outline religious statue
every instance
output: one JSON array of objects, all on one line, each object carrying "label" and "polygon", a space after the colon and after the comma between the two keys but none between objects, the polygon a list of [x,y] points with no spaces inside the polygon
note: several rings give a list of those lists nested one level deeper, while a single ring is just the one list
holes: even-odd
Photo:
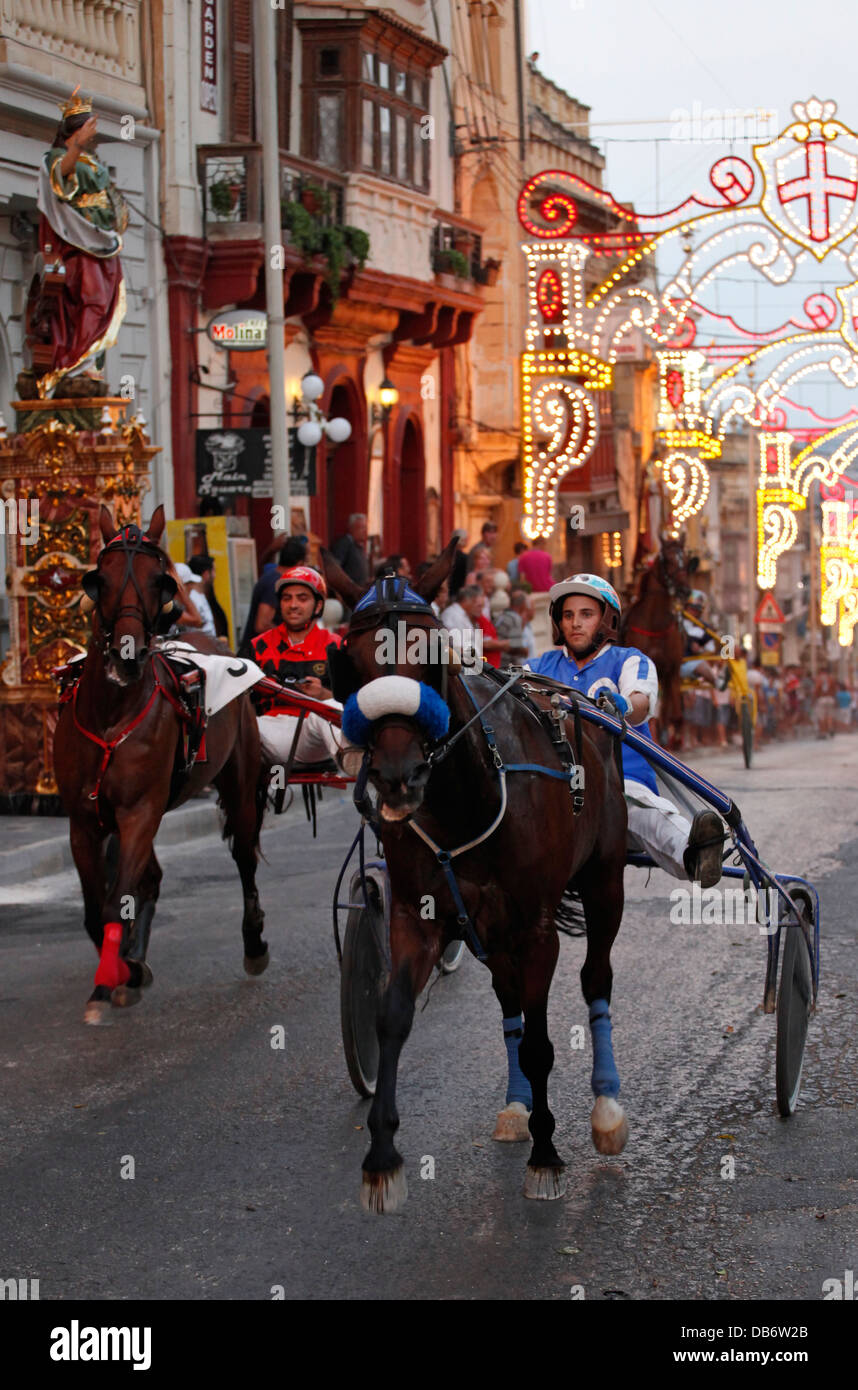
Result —
[{"label": "religious statue", "polygon": [[50,149],[43,158],[39,173],[38,206],[42,214],[39,235],[43,266],[31,289],[28,313],[28,335],[38,396],[104,393],[94,385],[100,383],[105,351],[115,343],[126,309],[125,285],[119,255],[129,216],[125,201],[96,155],[96,118],[92,113],[92,100],[79,97],[78,88],[61,108],[62,116]]}]

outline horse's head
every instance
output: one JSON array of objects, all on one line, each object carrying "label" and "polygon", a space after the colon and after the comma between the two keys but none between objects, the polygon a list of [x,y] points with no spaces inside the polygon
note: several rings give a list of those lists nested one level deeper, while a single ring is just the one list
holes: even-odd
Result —
[{"label": "horse's head", "polygon": [[343,729],[349,739],[367,751],[367,776],[378,794],[383,820],[399,821],[418,810],[431,769],[428,756],[432,746],[446,733],[449,721],[446,693],[448,680],[458,669],[458,657],[450,645],[447,633],[429,605],[450,571],[456,548],[455,536],[431,567],[412,584],[394,576],[378,579],[368,591],[353,582],[325,550],[323,560],[327,582],[353,610],[347,637],[340,651],[330,651],[334,696],[344,701]]},{"label": "horse's head", "polygon": [[696,571],[699,561],[697,557],[688,557],[685,548],[686,537],[684,532],[677,537],[666,536],[662,541],[659,562],[662,581],[671,594],[684,601],[691,592],[690,576]]},{"label": "horse's head", "polygon": [[159,544],[165,522],[163,506],[157,507],[145,532],[132,523],[117,530],[107,507],[102,505],[100,519],[104,548],[99,555],[96,568],[83,576],[83,588],[92,605],[94,634],[102,646],[108,680],[121,687],[141,679],[161,611],[176,593],[176,582],[166,570],[168,559]]}]

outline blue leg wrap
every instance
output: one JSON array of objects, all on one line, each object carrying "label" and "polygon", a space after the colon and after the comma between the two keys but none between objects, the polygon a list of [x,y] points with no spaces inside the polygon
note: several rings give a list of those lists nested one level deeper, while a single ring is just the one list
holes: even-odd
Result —
[{"label": "blue leg wrap", "polygon": [[620,1089],[620,1080],[613,1055],[612,1042],[612,1029],[610,1008],[606,1000],[600,999],[592,1002],[589,1013],[594,1055],[591,1087],[594,1095],[616,1098]]},{"label": "blue leg wrap", "polygon": [[518,1056],[519,1046],[523,1032],[523,1023],[521,1014],[503,1020],[504,1037],[508,1059],[508,1084],[505,1103],[508,1105],[514,1102],[521,1102],[528,1110],[532,1110],[532,1094],[530,1084],[520,1068]]}]

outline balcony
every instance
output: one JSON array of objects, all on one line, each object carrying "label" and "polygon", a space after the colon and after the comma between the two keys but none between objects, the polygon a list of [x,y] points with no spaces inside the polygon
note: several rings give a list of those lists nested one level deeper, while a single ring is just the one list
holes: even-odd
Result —
[{"label": "balcony", "polygon": [[[129,102],[137,108],[146,106],[140,36],[141,0],[5,0],[0,7],[0,46],[6,63],[19,65],[57,80],[82,83],[86,96],[92,91],[90,84],[97,75],[96,109],[100,97]],[[71,65],[63,74],[63,62]]]},{"label": "balcony", "polygon": [[439,211],[435,214],[431,246],[431,266],[436,275],[453,275],[460,279],[468,279],[480,284],[495,284],[501,263],[491,259],[484,262],[482,258],[482,228],[476,224],[451,213]]}]

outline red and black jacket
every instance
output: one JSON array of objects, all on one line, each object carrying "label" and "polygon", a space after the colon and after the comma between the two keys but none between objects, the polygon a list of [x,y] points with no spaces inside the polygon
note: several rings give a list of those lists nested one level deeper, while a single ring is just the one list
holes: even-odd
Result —
[{"label": "red and black jacket", "polygon": [[[317,677],[325,688],[330,689],[331,678],[326,657],[327,647],[332,643],[339,646],[341,638],[315,623],[301,643],[290,642],[288,630],[283,623],[256,636],[251,642],[252,658],[266,675],[280,682],[300,680],[307,677]],[[286,699],[280,700],[268,696],[258,695],[253,691],[258,714],[300,714],[299,708]]]}]

